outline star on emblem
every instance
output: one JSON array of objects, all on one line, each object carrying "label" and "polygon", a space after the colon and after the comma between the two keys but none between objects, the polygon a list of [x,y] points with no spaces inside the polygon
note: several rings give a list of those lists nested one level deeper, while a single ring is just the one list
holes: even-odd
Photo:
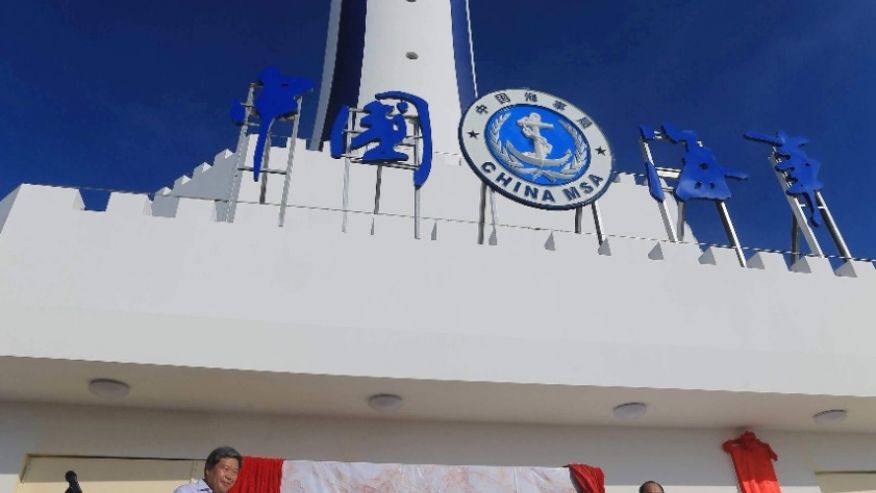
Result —
[{"label": "star on emblem", "polygon": [[473,131],[469,131],[468,134],[470,138],[477,138],[479,134],[478,132]]},{"label": "star on emblem", "polygon": [[606,149],[602,148],[603,147],[599,147],[595,149],[599,155],[605,155],[606,153]]}]

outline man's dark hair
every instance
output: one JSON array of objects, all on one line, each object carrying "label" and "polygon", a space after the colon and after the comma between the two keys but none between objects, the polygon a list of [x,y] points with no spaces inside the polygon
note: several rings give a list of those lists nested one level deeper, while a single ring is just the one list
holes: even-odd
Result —
[{"label": "man's dark hair", "polygon": [[651,484],[652,484],[656,485],[660,487],[660,491],[663,492],[664,490],[661,484],[655,481],[651,480],[644,482],[639,488],[639,493],[646,493],[646,487]]},{"label": "man's dark hair", "polygon": [[207,457],[205,465],[205,472],[211,469],[223,459],[228,458],[232,458],[236,460],[239,468],[243,466],[243,458],[239,452],[230,446],[221,446],[213,450]]}]

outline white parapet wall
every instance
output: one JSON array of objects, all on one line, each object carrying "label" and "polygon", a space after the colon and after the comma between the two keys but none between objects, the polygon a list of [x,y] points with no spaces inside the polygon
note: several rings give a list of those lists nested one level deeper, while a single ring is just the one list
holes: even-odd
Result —
[{"label": "white parapet wall", "polygon": [[[600,245],[591,222],[584,221],[583,235],[572,232],[574,214],[534,211],[498,198],[497,245],[477,244],[480,185],[458,158],[439,161],[424,192],[423,239],[413,240],[411,174],[390,169],[385,175],[380,215],[373,216],[375,168],[353,166],[348,233],[342,233],[341,189],[343,164],[322,153],[303,151],[295,165],[286,227],[278,228],[277,184],[272,181],[269,204],[258,204],[258,185],[246,179],[234,223],[216,221],[226,203],[212,195],[235,163],[227,151],[151,201],[145,195],[112,194],[106,211],[85,211],[78,190],[24,185],[0,201],[0,410],[0,491],[12,491],[26,454],[197,458],[219,442],[231,443],[252,454],[312,460],[557,466],[576,460],[606,467],[609,493],[631,492],[644,479],[660,479],[674,491],[735,492],[729,460],[718,446],[750,425],[781,454],[777,469],[786,493],[816,493],[815,471],[871,470],[876,417],[876,338],[869,329],[876,273],[871,263],[853,263],[837,276],[825,259],[810,258],[790,271],[779,254],[759,253],[742,269],[730,250],[661,241],[662,224],[644,186],[623,174],[599,202],[607,239]],[[107,403],[86,391],[89,379],[115,377],[133,386],[120,408],[76,406]],[[614,427],[613,405],[640,400],[650,405],[643,424],[663,429]],[[829,428],[831,434],[810,433],[813,413],[832,408],[850,408],[849,420]],[[394,415],[376,415],[366,404],[368,396],[383,391],[404,396],[404,407]]]},{"label": "white parapet wall", "polygon": [[[510,227],[501,230],[497,247],[476,244],[476,222],[457,222],[445,231],[439,223],[437,239],[412,240],[411,218],[389,214],[377,218],[377,234],[370,235],[371,216],[360,213],[362,224],[340,233],[341,211],[320,207],[294,207],[287,228],[276,228],[277,207],[241,204],[235,224],[215,222],[216,202],[181,198],[175,218],[151,216],[146,196],[114,195],[106,212],[83,211],[76,190],[22,186],[12,199],[0,239],[0,305],[8,323],[1,330],[3,355],[369,377],[843,395],[876,397],[876,381],[859,377],[876,372],[876,341],[868,327],[876,312],[871,300],[876,282],[872,265],[860,264],[858,278],[836,277],[823,259],[810,259],[810,273],[790,272],[777,260],[764,269],[742,269],[729,254],[711,256],[718,264],[700,263],[700,250],[664,243],[660,256],[651,255],[655,242],[612,237],[600,248],[591,235]],[[204,336],[213,332],[259,335],[238,343],[233,358],[223,351],[224,343]],[[265,344],[285,351],[265,353]],[[167,339],[180,343],[169,349]]]},{"label": "white parapet wall", "polygon": [[[434,153],[430,178],[421,191],[423,230],[430,233],[437,222],[442,239],[468,243],[477,238],[477,229],[471,227],[479,221],[481,184],[460,154]],[[619,243],[627,238],[653,240],[650,244],[637,242],[641,248],[650,249],[659,241],[667,238],[656,203],[648,196],[647,187],[636,185],[637,178],[633,174],[620,173],[615,176],[610,191],[598,201],[603,232]],[[300,209],[342,210],[344,161],[332,159],[327,152],[305,150],[303,140],[298,140],[291,174],[289,203]],[[236,162],[235,155],[226,150],[217,154],[211,165],[204,164],[176,180],[173,187],[156,192],[153,207],[153,215],[174,217],[179,199],[185,198],[215,201],[221,218],[231,187],[231,178]],[[485,214],[488,234],[492,232],[492,202],[496,204],[496,222],[505,231],[497,241],[512,245],[519,230],[575,231],[575,211],[547,211],[526,207],[496,194],[487,200]],[[382,216],[410,218],[404,232],[405,237],[413,236],[413,192],[411,171],[383,168],[380,209]],[[377,166],[354,164],[350,166],[349,205],[351,228],[364,227],[370,232],[375,203]],[[244,204],[259,204],[263,184],[253,181],[251,173],[245,173],[237,200]],[[261,174],[265,184],[265,203],[278,205],[282,200],[283,176]],[[273,170],[285,169],[289,154],[289,144],[284,147],[271,147],[269,161]],[[582,210],[582,233],[596,241],[592,208]],[[256,136],[250,135],[244,163],[252,163]],[[324,226],[340,231],[340,220]],[[688,242],[696,242],[695,234],[688,233]],[[677,212],[670,200],[669,207],[672,214]]]}]

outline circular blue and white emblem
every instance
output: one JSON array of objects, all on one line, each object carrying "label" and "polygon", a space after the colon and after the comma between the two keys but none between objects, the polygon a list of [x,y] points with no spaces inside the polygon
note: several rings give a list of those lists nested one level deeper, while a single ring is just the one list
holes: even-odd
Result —
[{"label": "circular blue and white emblem", "polygon": [[506,89],[488,94],[475,101],[464,114],[459,129],[460,144],[468,163],[481,180],[497,191],[514,200],[530,206],[548,209],[572,209],[591,203],[605,192],[610,183],[613,159],[607,140],[596,124],[582,111],[567,101],[549,94],[529,89]]}]

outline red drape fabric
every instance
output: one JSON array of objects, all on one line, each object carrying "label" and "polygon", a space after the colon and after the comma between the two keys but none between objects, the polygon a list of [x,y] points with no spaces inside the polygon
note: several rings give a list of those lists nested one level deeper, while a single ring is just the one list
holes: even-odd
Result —
[{"label": "red drape fabric", "polygon": [[243,464],[236,482],[229,493],[279,493],[281,484],[282,474],[283,459],[244,456],[243,460]]},{"label": "red drape fabric", "polygon": [[782,493],[772,462],[779,458],[768,444],[760,441],[753,432],[746,431],[736,439],[725,441],[722,448],[731,456],[736,473],[739,486],[742,493]]},{"label": "red drape fabric", "polygon": [[605,493],[605,481],[604,474],[601,468],[591,466],[584,464],[569,464],[567,467],[571,470],[572,476],[576,482],[582,493]]}]

